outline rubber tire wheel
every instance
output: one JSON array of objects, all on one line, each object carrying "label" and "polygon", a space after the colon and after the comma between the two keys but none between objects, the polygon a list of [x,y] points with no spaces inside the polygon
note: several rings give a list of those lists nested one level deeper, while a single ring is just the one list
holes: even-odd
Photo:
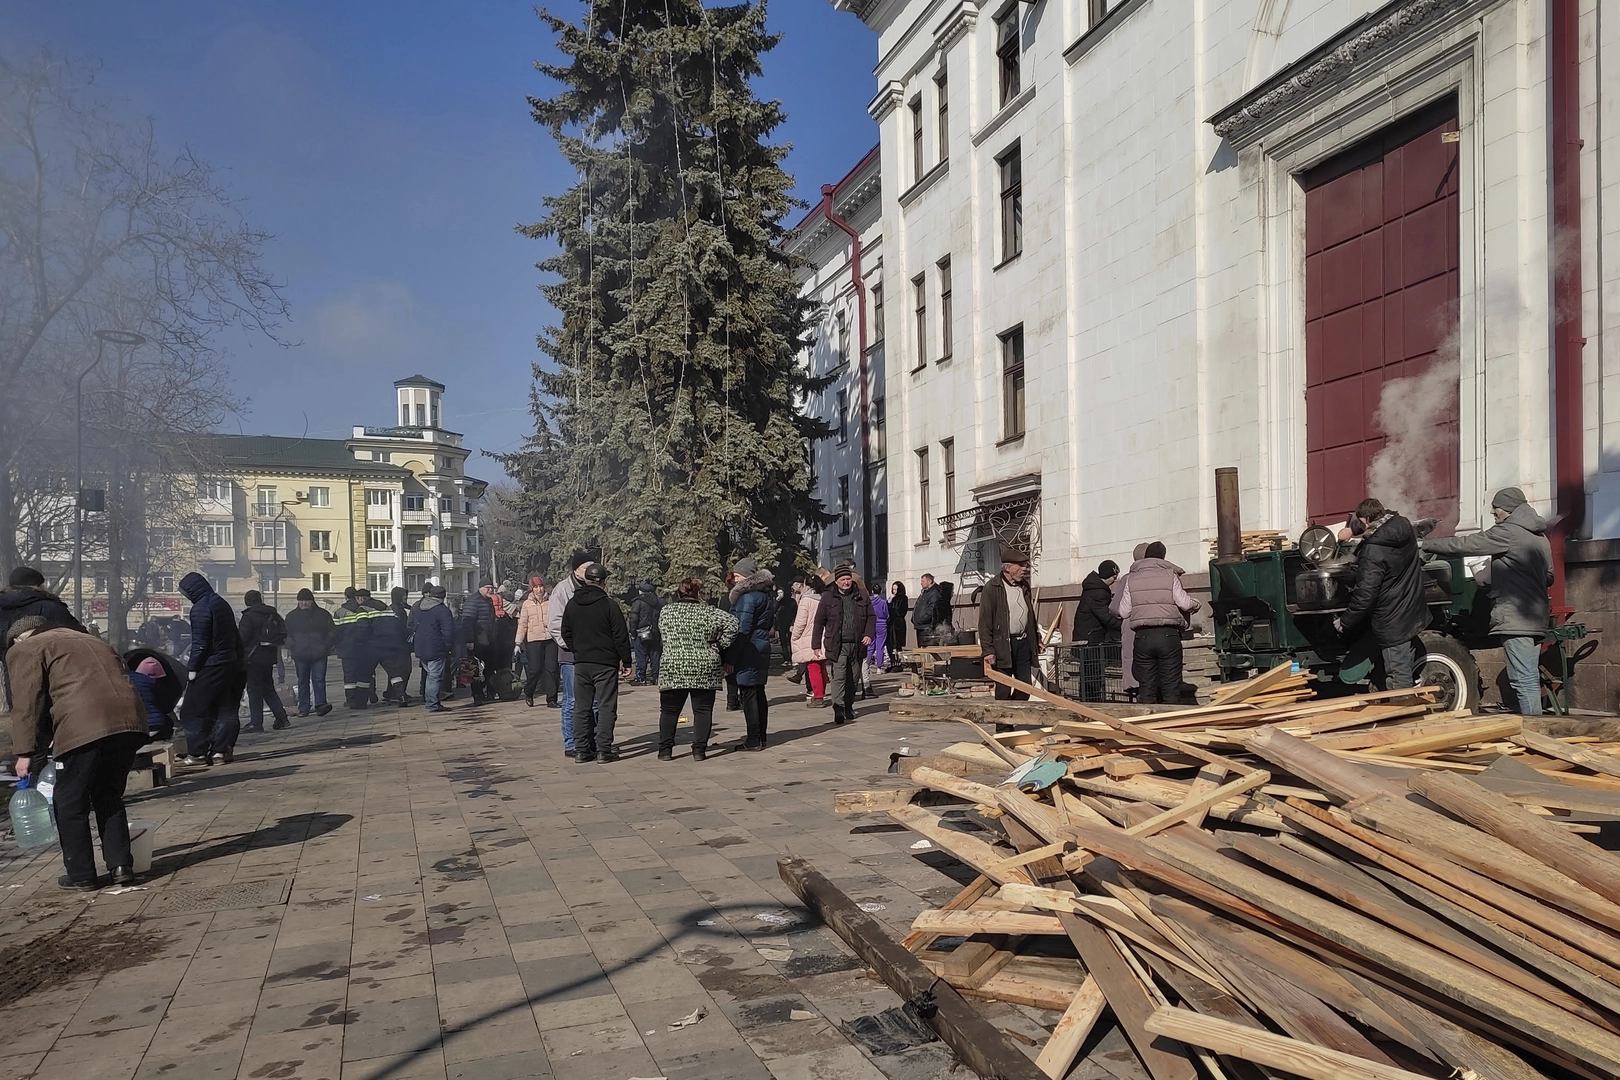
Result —
[{"label": "rubber tire wheel", "polygon": [[[1471,712],[1478,712],[1481,702],[1481,686],[1477,665],[1470,651],[1455,639],[1437,632],[1427,631],[1420,635],[1414,661],[1414,681],[1416,685],[1450,685],[1465,690],[1460,695],[1454,691],[1449,697],[1443,697],[1435,704],[1442,710],[1465,708]],[[1430,678],[1426,678],[1426,668],[1432,665],[1438,669]]]}]

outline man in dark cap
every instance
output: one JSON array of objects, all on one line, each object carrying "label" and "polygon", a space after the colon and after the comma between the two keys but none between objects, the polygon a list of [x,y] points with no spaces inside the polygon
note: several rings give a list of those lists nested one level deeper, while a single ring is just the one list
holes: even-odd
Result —
[{"label": "man in dark cap", "polygon": [[346,705],[352,710],[369,708],[373,687],[373,675],[376,666],[371,647],[371,622],[374,612],[363,602],[359,590],[351,586],[345,589],[345,601],[333,615],[337,636],[336,651],[342,665]]},{"label": "man in dark cap", "polygon": [[860,682],[860,667],[876,632],[876,617],[868,595],[855,578],[853,567],[846,564],[836,567],[833,573],[833,586],[822,593],[812,625],[811,649],[823,650],[830,663],[828,696],[832,703],[835,724],[843,724],[852,719],[855,692]]},{"label": "man in dark cap", "polygon": [[[1004,543],[1000,548],[1001,572],[984,586],[980,599],[978,630],[978,639],[985,666],[1026,684],[1030,680],[1037,648],[1034,644],[1038,621],[1027,578],[1029,559],[1027,553]],[[1011,689],[997,682],[994,693],[997,699],[1028,700],[1027,692]]]},{"label": "man in dark cap", "polygon": [[322,717],[331,711],[326,694],[327,660],[332,651],[337,632],[331,614],[317,604],[312,590],[304,588],[297,593],[296,606],[285,618],[288,650],[294,662],[297,682],[296,690],[299,717],[307,716],[312,712]]},{"label": "man in dark cap", "polygon": [[27,566],[18,566],[10,573],[8,589],[0,592],[0,642],[5,641],[5,633],[16,620],[31,615],[41,615],[52,625],[83,631],[84,627],[63,602],[54,594],[45,589],[45,579],[38,569]]},{"label": "man in dark cap", "polygon": [[619,604],[604,591],[608,575],[601,563],[592,562],[583,567],[580,583],[566,606],[561,623],[562,644],[573,656],[575,695],[578,711],[574,735],[577,761],[581,763],[592,761],[606,763],[619,760],[613,741],[616,725],[619,678],[629,673],[632,659],[628,626]]},{"label": "man in dark cap", "polygon": [[1547,591],[1553,581],[1552,552],[1545,534],[1547,525],[1518,487],[1498,490],[1491,503],[1495,526],[1475,534],[1422,540],[1421,547],[1428,553],[1467,556],[1491,555],[1488,586],[1492,598],[1491,633],[1502,641],[1509,678],[1522,716],[1542,715],[1542,703],[1539,657],[1543,637],[1550,624],[1550,600]]}]

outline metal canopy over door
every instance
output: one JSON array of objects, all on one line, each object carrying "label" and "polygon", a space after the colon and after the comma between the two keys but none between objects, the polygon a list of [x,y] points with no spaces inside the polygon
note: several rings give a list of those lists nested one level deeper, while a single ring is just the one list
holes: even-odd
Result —
[{"label": "metal canopy over door", "polygon": [[1306,196],[1306,368],[1308,515],[1314,524],[1341,521],[1369,494],[1412,518],[1435,517],[1448,533],[1458,518],[1459,469],[1458,372],[1459,224],[1457,110],[1454,98],[1419,111],[1300,177]]}]

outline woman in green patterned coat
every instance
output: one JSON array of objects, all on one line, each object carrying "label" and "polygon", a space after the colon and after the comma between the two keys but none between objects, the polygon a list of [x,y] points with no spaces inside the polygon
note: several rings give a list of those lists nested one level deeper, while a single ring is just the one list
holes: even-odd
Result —
[{"label": "woman in green patterned coat", "polygon": [[658,677],[660,707],[658,760],[672,760],[677,723],[681,710],[690,697],[693,713],[692,759],[704,761],[711,732],[716,693],[725,678],[720,652],[739,634],[739,622],[731,614],[700,602],[702,583],[697,577],[688,577],[679,584],[675,602],[664,606],[657,625],[663,648]]}]

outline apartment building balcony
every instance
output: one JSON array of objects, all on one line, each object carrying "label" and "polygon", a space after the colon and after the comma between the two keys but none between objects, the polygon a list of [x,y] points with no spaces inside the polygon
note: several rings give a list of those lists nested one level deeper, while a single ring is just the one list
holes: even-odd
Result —
[{"label": "apartment building balcony", "polygon": [[204,562],[234,564],[237,559],[237,553],[234,546],[209,546],[202,549],[201,557]]},{"label": "apartment building balcony", "polygon": [[423,509],[417,510],[407,509],[401,512],[401,524],[407,526],[426,526],[430,527],[436,524],[434,511]]},{"label": "apartment building balcony", "polygon": [[291,554],[285,545],[272,547],[249,547],[248,552],[249,561],[255,564],[263,564],[286,565],[291,561]]},{"label": "apartment building balcony", "polygon": [[440,513],[440,526],[446,528],[467,528],[476,523],[473,515],[452,511]]},{"label": "apartment building balcony", "polygon": [[444,569],[448,570],[469,569],[477,569],[479,560],[476,554],[461,552],[446,553],[441,557]]}]

